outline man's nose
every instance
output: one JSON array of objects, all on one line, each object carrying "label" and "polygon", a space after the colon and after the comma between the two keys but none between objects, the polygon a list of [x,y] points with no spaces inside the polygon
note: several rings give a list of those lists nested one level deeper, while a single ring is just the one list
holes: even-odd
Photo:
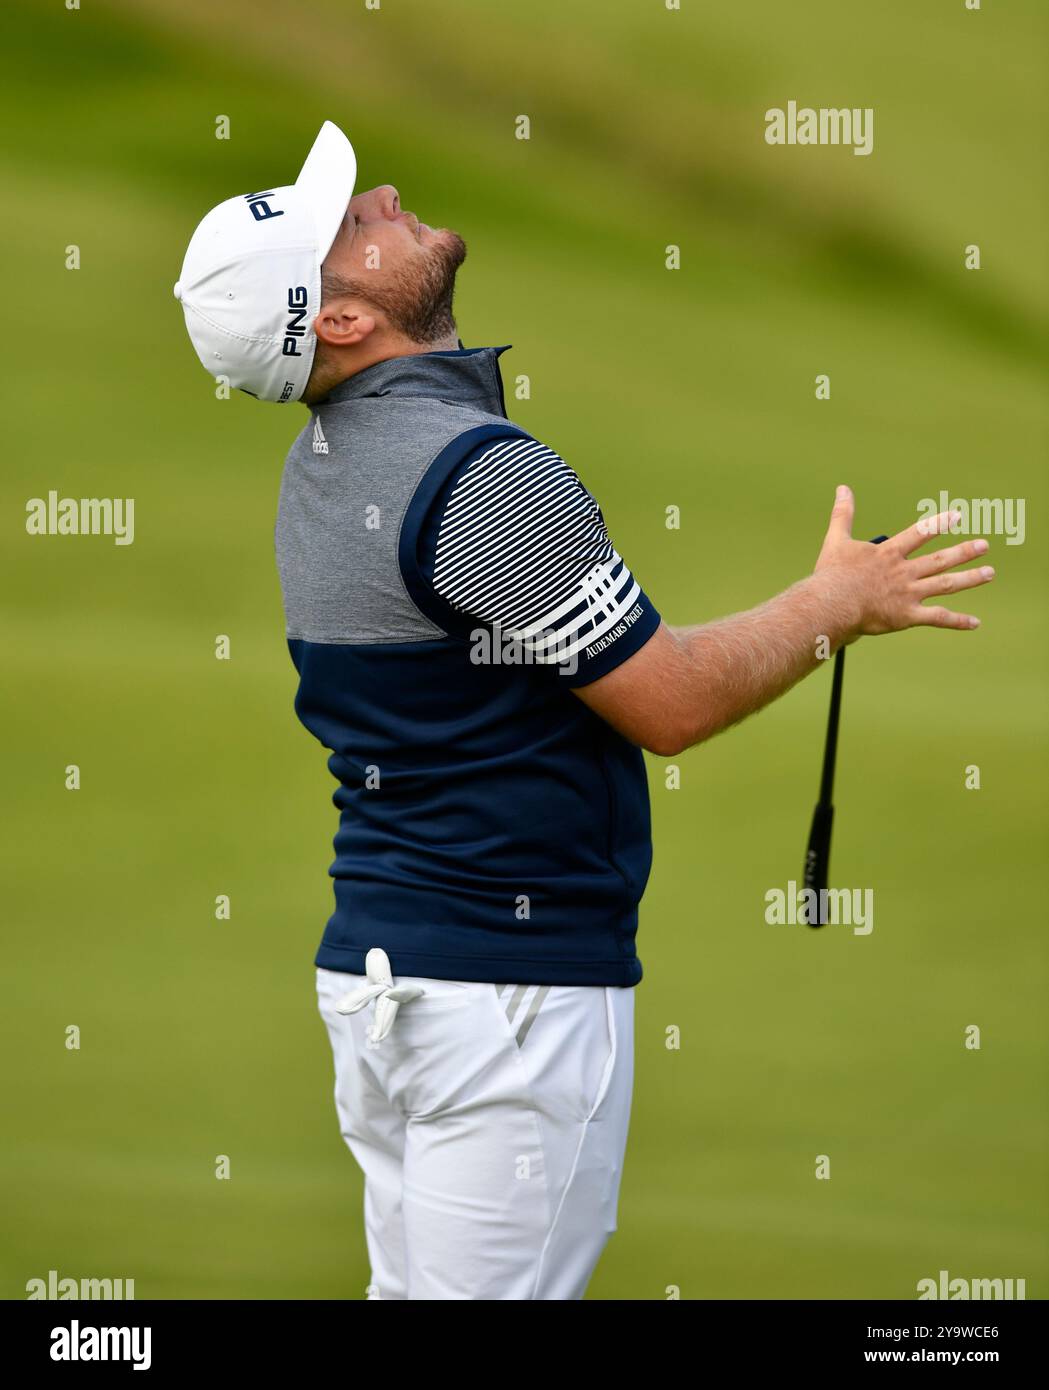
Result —
[{"label": "man's nose", "polygon": [[380,218],[393,219],[400,213],[400,200],[398,191],[394,185],[382,185],[357,195],[350,200],[349,209],[362,220],[372,220]]}]

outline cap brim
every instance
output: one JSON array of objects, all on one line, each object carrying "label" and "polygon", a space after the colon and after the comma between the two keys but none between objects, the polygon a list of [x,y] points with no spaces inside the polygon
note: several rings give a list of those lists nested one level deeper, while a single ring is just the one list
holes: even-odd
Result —
[{"label": "cap brim", "polygon": [[333,122],[325,121],[299,173],[295,187],[303,192],[305,199],[313,212],[318,238],[318,261],[324,261],[341,225],[355,185],[357,164],[353,147],[345,135]]}]

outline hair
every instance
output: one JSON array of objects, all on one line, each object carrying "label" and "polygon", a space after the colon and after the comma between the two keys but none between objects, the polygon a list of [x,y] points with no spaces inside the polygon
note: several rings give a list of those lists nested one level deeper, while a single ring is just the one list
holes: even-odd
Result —
[{"label": "hair", "polygon": [[[449,240],[431,249],[423,260],[396,266],[386,274],[381,284],[367,278],[347,277],[321,266],[321,309],[333,299],[350,298],[360,300],[382,313],[391,327],[415,343],[426,345],[441,341],[457,331],[452,306],[456,272],[466,256],[465,243],[457,236],[449,234]],[[302,398],[309,403],[322,397],[346,375],[336,353],[317,338],[312,369]]]},{"label": "hair", "polygon": [[[337,376],[332,353],[325,343],[317,337],[315,344],[313,363],[302,398],[307,403],[320,399],[336,384]],[[321,308],[335,298],[350,297],[366,299],[365,287],[357,281],[328,270],[322,264],[321,275]]]}]

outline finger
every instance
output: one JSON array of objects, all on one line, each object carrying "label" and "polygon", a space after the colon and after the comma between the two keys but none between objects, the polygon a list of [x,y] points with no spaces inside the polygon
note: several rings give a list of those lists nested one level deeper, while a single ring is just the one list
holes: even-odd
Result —
[{"label": "finger", "polygon": [[995,570],[990,565],[968,570],[921,579],[915,586],[915,592],[922,599],[938,595],[944,595],[979,586],[990,582],[995,576]]},{"label": "finger", "polygon": [[923,518],[910,527],[895,535],[886,545],[897,549],[908,555],[928,542],[933,535],[942,534],[950,530],[951,526],[961,521],[961,513],[955,510]]},{"label": "finger", "polygon": [[839,540],[850,539],[855,506],[854,498],[851,489],[844,484],[837,488],[835,500],[830,519],[827,536]]},{"label": "finger", "polygon": [[927,607],[919,605],[915,611],[914,626],[929,626],[962,630],[980,627],[980,621],[976,616],[960,613],[938,606]]},{"label": "finger", "polygon": [[949,546],[916,559],[912,563],[912,573],[919,578],[941,573],[987,552],[989,544],[985,539],[979,538],[953,546]]}]

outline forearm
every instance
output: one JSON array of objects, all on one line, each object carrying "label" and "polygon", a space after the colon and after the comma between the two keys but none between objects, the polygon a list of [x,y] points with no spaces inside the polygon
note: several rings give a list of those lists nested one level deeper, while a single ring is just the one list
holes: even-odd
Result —
[{"label": "forearm", "polygon": [[677,652],[669,696],[674,703],[678,741],[687,747],[711,737],[777,699],[855,634],[856,607],[830,577],[816,573],[758,607],[699,626],[669,628]]},{"label": "forearm", "polygon": [[641,648],[606,675],[573,691],[589,708],[633,742],[662,756],[672,756],[736,723],[774,700],[843,645],[860,635],[876,635],[921,626],[972,630],[979,625],[977,617],[924,601],[987,583],[995,575],[991,566],[951,572],[987,550],[987,542],[977,537],[913,560],[911,554],[960,519],[956,511],[922,519],[879,546],[851,540],[853,505],[851,490],[840,486],[814,574],[757,608],[697,627],[671,628],[663,623]]}]

